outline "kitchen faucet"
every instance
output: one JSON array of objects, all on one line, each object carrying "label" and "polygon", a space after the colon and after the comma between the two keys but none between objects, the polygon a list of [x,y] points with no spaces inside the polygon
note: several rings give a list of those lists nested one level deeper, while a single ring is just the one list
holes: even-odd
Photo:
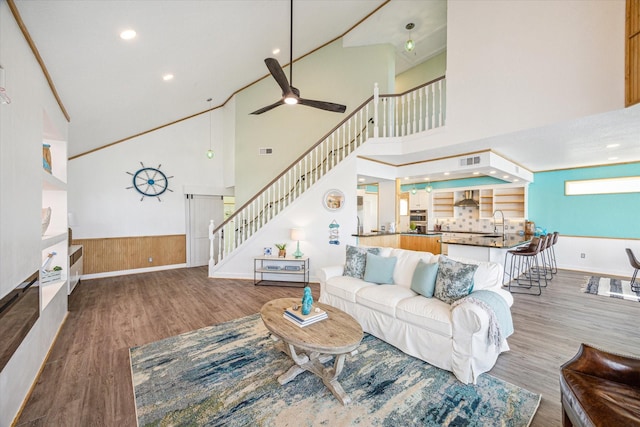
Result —
[{"label": "kitchen faucet", "polygon": [[503,241],[505,238],[505,223],[504,214],[502,210],[497,210],[493,212],[493,218],[494,229],[494,233],[497,233],[497,229],[496,214],[499,212],[502,218],[502,235]]}]

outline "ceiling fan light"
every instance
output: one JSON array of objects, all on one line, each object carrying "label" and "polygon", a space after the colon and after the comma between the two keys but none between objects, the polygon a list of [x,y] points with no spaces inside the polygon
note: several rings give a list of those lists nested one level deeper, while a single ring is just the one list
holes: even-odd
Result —
[{"label": "ceiling fan light", "polygon": [[293,97],[294,96],[284,97],[284,102],[289,105],[294,105],[298,103],[298,102],[297,98]]},{"label": "ceiling fan light", "polygon": [[413,51],[415,47],[415,43],[412,39],[408,39],[405,43],[405,49],[408,53],[409,52]]}]

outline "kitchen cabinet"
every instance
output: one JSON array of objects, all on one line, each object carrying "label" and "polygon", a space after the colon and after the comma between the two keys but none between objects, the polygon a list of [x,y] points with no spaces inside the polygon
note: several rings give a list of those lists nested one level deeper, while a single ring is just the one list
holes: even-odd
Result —
[{"label": "kitchen cabinet", "polygon": [[414,195],[411,191],[409,197],[409,202],[410,210],[428,210],[428,193],[423,190],[418,190]]},{"label": "kitchen cabinet", "polygon": [[406,235],[402,234],[404,235],[400,235],[400,248],[409,250],[429,252],[435,254],[440,254],[441,252],[440,244],[441,236],[439,235],[430,236],[420,235],[412,236],[414,235]]},{"label": "kitchen cabinet", "polygon": [[452,218],[454,215],[454,192],[450,191],[445,191],[441,192],[433,192],[433,207],[432,212],[434,218]]},{"label": "kitchen cabinet", "polygon": [[397,234],[378,234],[380,235],[360,236],[358,238],[358,245],[370,246],[379,247],[386,247],[399,248],[399,235]]},{"label": "kitchen cabinet", "polygon": [[493,202],[494,210],[501,210],[504,214],[504,218],[525,218],[526,216],[525,187],[503,187],[493,189]]}]

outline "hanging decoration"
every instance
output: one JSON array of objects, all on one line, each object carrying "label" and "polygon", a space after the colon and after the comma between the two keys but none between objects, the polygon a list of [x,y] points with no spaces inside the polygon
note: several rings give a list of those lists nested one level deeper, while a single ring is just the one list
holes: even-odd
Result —
[{"label": "hanging decoration", "polygon": [[144,197],[157,197],[158,201],[161,202],[160,196],[167,191],[173,192],[174,191],[168,188],[168,180],[174,176],[167,177],[165,173],[160,170],[161,164],[157,168],[147,167],[140,161],[141,169],[140,169],[134,173],[126,172],[126,173],[132,176],[132,186],[126,187],[126,189],[135,189],[138,193],[142,195],[140,201],[144,201]]},{"label": "hanging decoration", "polygon": [[340,226],[335,219],[329,224],[329,244],[335,245],[339,245],[340,244],[339,237],[339,228]]}]

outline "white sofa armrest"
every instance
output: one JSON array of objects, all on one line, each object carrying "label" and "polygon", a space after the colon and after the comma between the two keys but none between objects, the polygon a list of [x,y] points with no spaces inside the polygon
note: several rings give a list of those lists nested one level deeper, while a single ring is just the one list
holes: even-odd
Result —
[{"label": "white sofa armrest", "polygon": [[324,267],[319,270],[318,278],[320,283],[320,295],[323,295],[325,288],[326,283],[330,278],[343,275],[344,269],[344,265],[336,265],[332,266]]},{"label": "white sofa armrest", "polygon": [[459,380],[465,383],[476,383],[477,378],[480,374],[489,370],[493,367],[500,352],[510,350],[505,338],[498,349],[489,337],[490,315],[479,305],[468,302],[463,302],[452,309],[453,344],[452,361],[453,372]]}]

